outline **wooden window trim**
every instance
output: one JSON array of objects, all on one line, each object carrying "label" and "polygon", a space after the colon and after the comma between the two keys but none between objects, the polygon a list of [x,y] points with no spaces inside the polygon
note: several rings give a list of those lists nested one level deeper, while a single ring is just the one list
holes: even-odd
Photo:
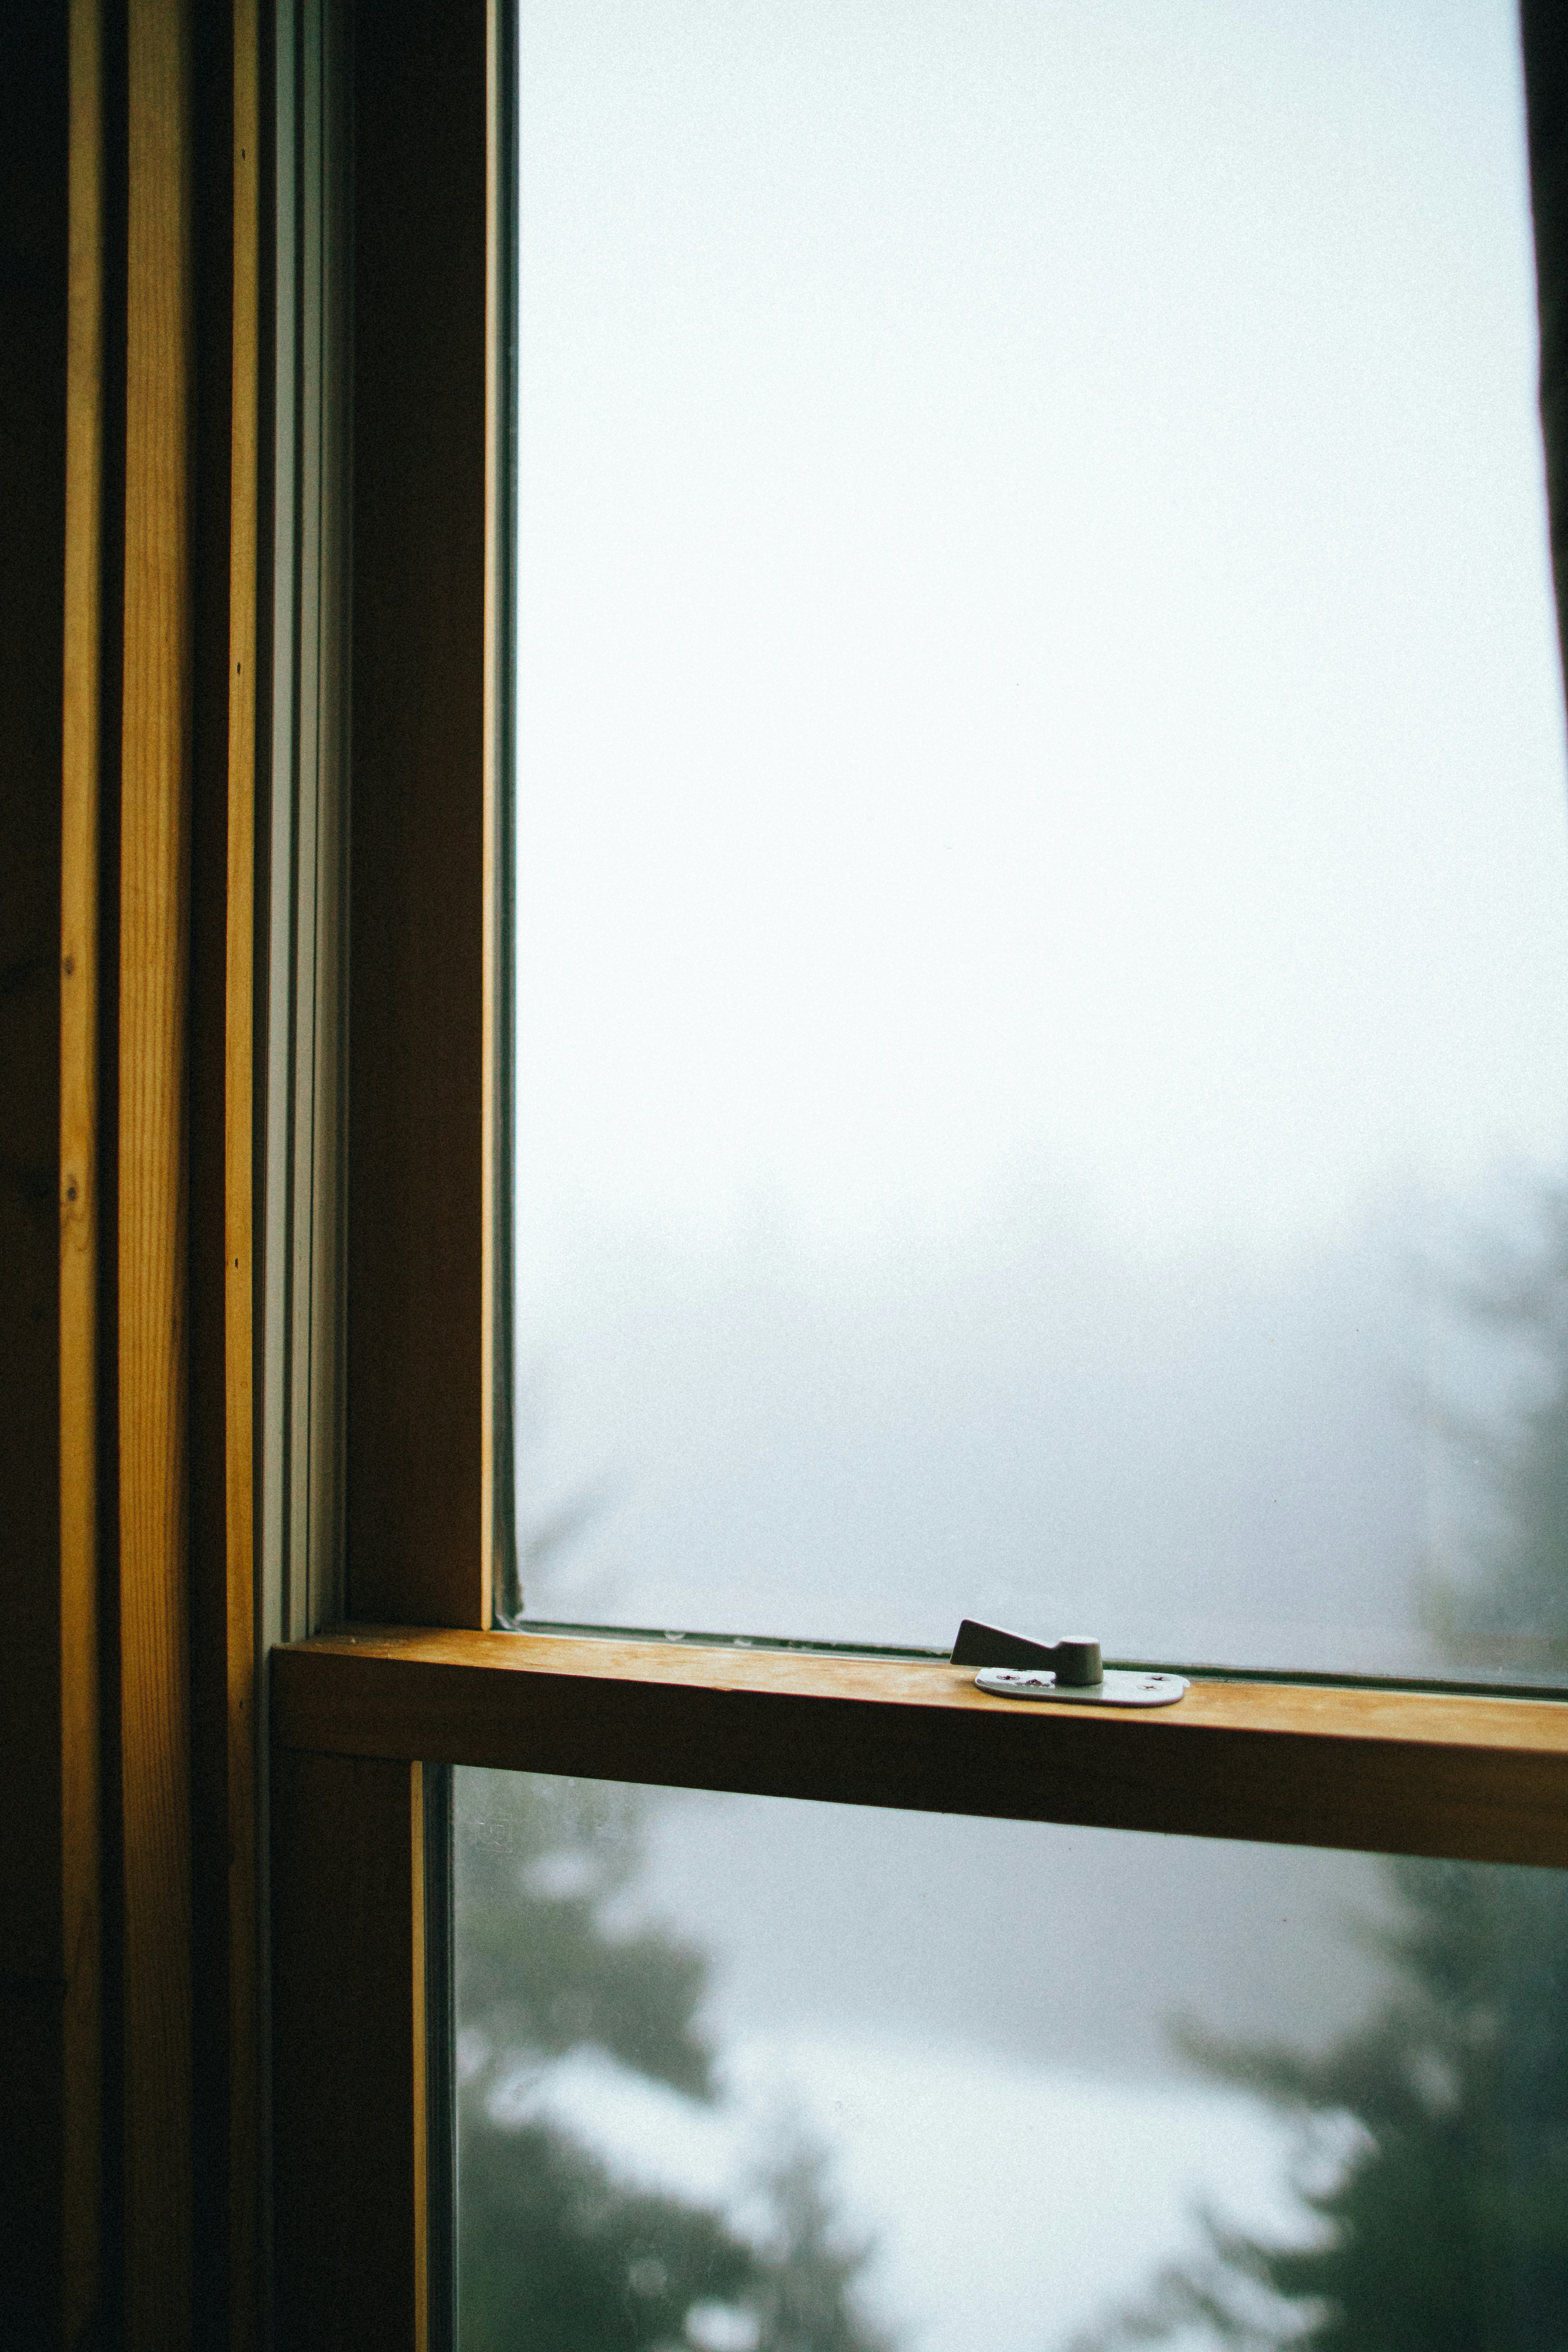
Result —
[{"label": "wooden window trim", "polygon": [[1131,1713],[1089,1706],[1027,1706],[978,1691],[973,1669],[940,1663],[604,1638],[348,1627],[276,1654],[271,1688],[274,1750],[490,1767],[982,1816],[1471,1860],[1568,1866],[1568,1701],[1200,1680],[1175,1707]]}]

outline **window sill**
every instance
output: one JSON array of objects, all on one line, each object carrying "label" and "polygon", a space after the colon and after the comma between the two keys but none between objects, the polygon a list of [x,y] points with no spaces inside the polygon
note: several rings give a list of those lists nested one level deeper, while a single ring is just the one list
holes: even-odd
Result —
[{"label": "window sill", "polygon": [[1568,1866],[1568,1702],[1212,1681],[1195,1684],[1177,1707],[1132,1715],[1060,1706],[1034,1708],[980,1694],[970,1668],[602,1639],[353,1626],[273,1652],[273,1743],[314,1753],[484,1766],[900,1808],[1370,1851]]}]

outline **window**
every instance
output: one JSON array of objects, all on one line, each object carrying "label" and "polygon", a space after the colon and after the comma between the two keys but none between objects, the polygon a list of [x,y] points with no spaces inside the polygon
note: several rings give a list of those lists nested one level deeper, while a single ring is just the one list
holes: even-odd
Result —
[{"label": "window", "polygon": [[[7,1991],[10,2049],[25,2060],[29,2274],[52,2312],[144,2344],[261,2337],[265,2279],[280,2344],[438,2345],[446,2317],[444,1848],[449,1769],[521,1771],[902,1813],[1548,1865],[1568,1862],[1568,1737],[1551,1700],[1221,1678],[1142,1723],[1007,1708],[935,1660],[491,1633],[488,1583],[505,1503],[494,1264],[504,1244],[495,908],[503,706],[504,58],[510,18],[470,0],[199,10],[79,1],[66,20],[28,12],[6,98],[28,130],[5,153],[44,193],[6,299],[27,323],[5,348],[32,413],[25,597],[48,578],[64,471],[69,688],[61,1084],[35,1055],[16,1103],[31,1170],[59,1108],[70,1263],[60,1286],[61,1613],[41,1537],[6,1662],[20,1688],[5,1907],[23,1927]],[[1561,407],[1564,76],[1553,16],[1527,12],[1548,418]],[[58,766],[42,715],[21,768],[41,889],[55,856]],[[44,969],[29,947],[12,1007],[46,1037]],[[45,1322],[51,1255],[32,1178],[26,1188]],[[52,1448],[40,1438],[32,1496],[47,1517]],[[252,1802],[255,1738],[271,1813]]]},{"label": "window", "polygon": [[[1568,1728],[1553,1702],[1228,1680],[1202,1685],[1167,1717],[1110,1723],[1085,1711],[1008,1709],[939,1663],[488,1633],[483,1580],[494,1531],[493,1300],[487,1302],[485,1202],[497,1123],[480,948],[487,844],[482,722],[490,692],[492,783],[500,563],[491,470],[489,667],[484,626],[486,417],[476,387],[489,382],[491,468],[500,448],[499,331],[485,349],[486,29],[478,8],[382,11],[353,51],[353,812],[347,884],[352,941],[347,1216],[346,1626],[276,1652],[272,1690],[279,2295],[285,2341],[371,2346],[440,2340],[447,2208],[439,2172],[444,1981],[440,1937],[446,1768],[460,1764],[897,1809],[1560,1865],[1568,1858]],[[499,147],[503,36],[489,25],[491,330],[501,327]]]},{"label": "window", "polygon": [[1522,1567],[1505,1602],[1498,1556],[1536,1544],[1519,1518],[1522,1421],[1564,1381],[1552,1297],[1568,1082],[1568,794],[1542,470],[1523,92],[1514,8],[1027,5],[689,9],[529,3],[521,9],[518,1349],[524,1605],[531,1616],[944,1647],[962,1615],[1098,1631],[1110,1654],[1296,1669],[1552,1680],[1563,1633]]}]

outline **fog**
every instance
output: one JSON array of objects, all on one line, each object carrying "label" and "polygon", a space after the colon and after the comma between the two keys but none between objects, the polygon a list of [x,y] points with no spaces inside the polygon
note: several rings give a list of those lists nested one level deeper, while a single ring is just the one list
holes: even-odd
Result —
[{"label": "fog", "polygon": [[[591,2150],[598,2212],[653,2192],[702,2206],[763,2247],[771,2242],[767,2185],[792,2146],[821,2150],[827,2248],[857,2250],[852,2329],[783,2336],[760,2328],[753,2310],[699,2303],[678,2340],[741,2352],[805,2341],[866,2352],[891,2344],[957,2352],[978,2339],[1016,2352],[1065,2343],[1136,2292],[1163,2262],[1201,2251],[1200,2207],[1279,2243],[1310,2241],[1296,2129],[1236,2083],[1215,2083],[1183,2056],[1173,2029],[1198,2029],[1226,2042],[1320,2046],[1362,2017],[1384,1982],[1368,1931],[1389,1916],[1376,1865],[1363,1858],[757,1799],[622,1790],[471,1771],[458,1775],[460,2071],[502,2133],[478,2137],[470,2105],[465,2179],[490,2211],[510,2130],[554,2137],[515,2141],[515,2195],[538,2198],[546,2148]],[[678,2084],[658,1971],[677,1951],[702,1957],[695,2026],[716,2053],[710,2096]],[[488,1962],[500,1926],[521,1957],[510,2013]],[[596,1932],[566,1927],[576,1970],[558,1993],[562,1928],[598,1896]],[[676,2231],[644,2211],[638,2245],[675,2263]],[[535,2268],[583,2263],[581,2243],[530,2241]],[[1320,2170],[1358,2128],[1341,2116],[1321,2135]],[[470,2240],[474,2293],[497,2240]],[[519,2039],[498,2047],[498,2013]]]},{"label": "fog", "polygon": [[849,1267],[816,1265],[765,1231],[732,1252],[584,1250],[574,1269],[572,1341],[541,1349],[523,1390],[523,1488],[550,1508],[578,1496],[587,1507],[575,1543],[534,1580],[536,1613],[942,1646],[963,1613],[1092,1627],[1113,1654],[1370,1668],[1426,1658],[1415,1623],[1421,1578],[1466,1542],[1462,1465],[1434,1421],[1434,1398],[1482,1385],[1491,1360],[1453,1309],[1442,1319],[1421,1295],[1444,1276],[1408,1252],[1409,1226],[1395,1222],[1261,1277],[1210,1259],[1135,1269],[1026,1192],[957,1246]]},{"label": "fog", "polygon": [[[963,1613],[1099,1635],[1109,1655],[1388,1674],[1451,1672],[1433,1595],[1487,1569],[1486,1436],[1510,1427],[1542,1367],[1475,1309],[1476,1269],[1499,1244],[1538,1247],[1542,1202],[1568,1164],[1568,796],[1535,398],[1536,334],[1516,21],[1498,0],[527,0],[522,9],[519,490],[517,1392],[519,1519],[530,1617],[945,1647]],[[1071,2248],[1121,2246],[1119,2289],[1175,2242],[1190,2200],[1285,2199],[1283,2143],[1180,2069],[1172,2021],[1321,2043],[1366,2005],[1378,1965],[1349,1924],[1382,1902],[1377,1864],[1354,1858],[700,1798],[658,1805],[637,1900],[712,1956],[707,2014],[745,2116],[791,2085],[841,2155],[853,2210],[894,2247],[878,2294],[930,2346],[1055,2342],[1095,2307]],[[631,2173],[697,2189],[738,2161],[725,2124],[574,2058],[549,2096]],[[976,2237],[955,2284],[952,2209],[1011,2212],[1007,2147],[982,2145],[988,2102],[1037,2168],[1067,2137],[1089,2152],[997,2288]],[[967,2188],[932,2188],[944,2115],[963,2118]],[[1520,1644],[1470,1653],[1466,1671],[1529,1674]]]},{"label": "fog", "polygon": [[909,5],[529,5],[522,16],[518,960],[520,1489],[527,1526],[591,1496],[574,1582],[529,1604],[650,1623],[941,1643],[966,1609],[1088,1627],[1119,1653],[1390,1670],[1429,1667],[1422,1581],[1462,1561],[1466,1503],[1432,1432],[1453,1393],[1506,1410],[1513,1368],[1459,1326],[1447,1288],[1466,1226],[1522,1231],[1568,1140],[1568,868],[1561,710],[1534,400],[1535,332],[1516,32],[1507,5],[915,0]]}]

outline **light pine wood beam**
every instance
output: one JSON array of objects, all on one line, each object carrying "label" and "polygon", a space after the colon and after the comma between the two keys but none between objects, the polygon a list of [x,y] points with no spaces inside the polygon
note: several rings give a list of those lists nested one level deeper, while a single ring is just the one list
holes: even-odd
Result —
[{"label": "light pine wood beam", "polygon": [[190,16],[186,0],[132,0],[128,14],[127,379],[121,883],[119,1351],[120,1370],[121,1723],[123,1896],[126,2341],[135,2352],[184,2352],[192,2325],[192,1942],[187,1446],[186,1052],[192,678],[191,460],[194,336]]}]

